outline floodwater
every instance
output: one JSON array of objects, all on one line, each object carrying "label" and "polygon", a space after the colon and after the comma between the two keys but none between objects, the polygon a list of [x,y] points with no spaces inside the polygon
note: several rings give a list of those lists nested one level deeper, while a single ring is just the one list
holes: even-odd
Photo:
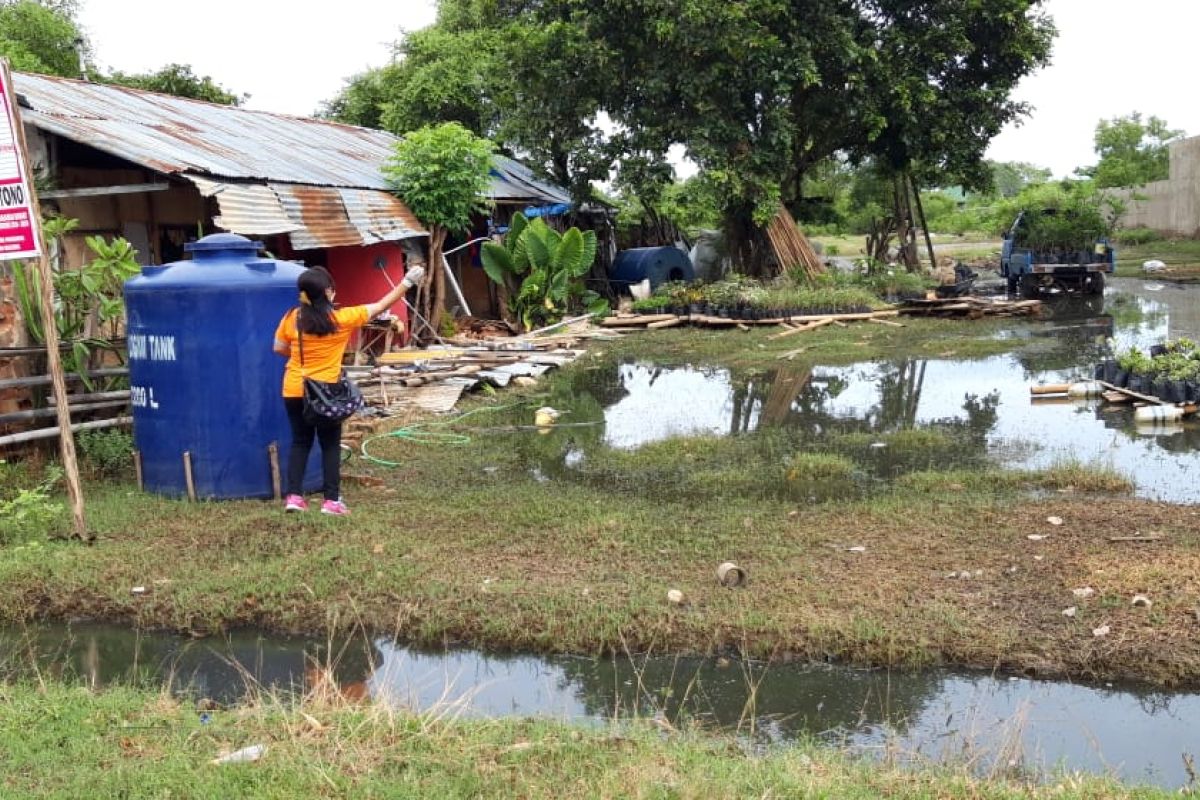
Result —
[{"label": "floodwater", "polygon": [[249,630],[204,640],[97,625],[45,626],[24,632],[0,630],[0,659],[11,676],[33,672],[86,682],[99,688],[113,682],[172,687],[226,705],[246,697],[247,687],[302,692],[314,666],[330,664],[344,694],[355,699],[366,697],[413,710],[438,710],[452,717],[542,717],[590,725],[645,716],[740,735],[747,746],[764,747],[814,737],[868,754],[911,763],[964,760],[981,772],[1023,770],[1039,776],[1057,769],[1114,774],[1128,781],[1178,787],[1187,782],[1181,754],[1200,752],[1200,694],[1167,692],[1136,687],[1084,686],[951,671],[889,672],[818,666],[774,665],[639,656],[613,659],[485,654],[474,650],[416,651],[382,638],[332,645],[324,640],[269,637]]},{"label": "floodwater", "polygon": [[[578,468],[598,446],[630,451],[671,437],[774,434],[791,438],[798,449],[838,452],[849,456],[874,479],[886,481],[913,470],[994,464],[1015,468],[1040,468],[1071,461],[1114,468],[1134,479],[1140,497],[1185,503],[1200,502],[1200,422],[1143,427],[1134,423],[1132,408],[1106,409],[1100,400],[1031,399],[1030,385],[1087,379],[1110,339],[1119,348],[1134,344],[1142,347],[1183,336],[1200,339],[1200,316],[1195,289],[1150,281],[1121,279],[1112,281],[1105,297],[1050,303],[1042,320],[1016,320],[1000,335],[1013,343],[1010,353],[979,359],[958,359],[950,352],[939,358],[863,362],[847,366],[788,367],[757,373],[739,373],[723,368],[666,367],[640,362],[594,366],[573,421],[602,420],[601,434],[588,443],[565,446],[560,465]],[[900,447],[894,438],[913,431],[936,433],[947,447],[920,452]],[[554,474],[553,465],[541,464],[542,473]]]}]

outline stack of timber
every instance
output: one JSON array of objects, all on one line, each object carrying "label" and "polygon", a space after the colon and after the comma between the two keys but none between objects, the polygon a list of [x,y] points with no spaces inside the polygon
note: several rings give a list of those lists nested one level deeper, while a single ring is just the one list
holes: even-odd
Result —
[{"label": "stack of timber", "polygon": [[347,373],[358,384],[368,405],[379,415],[388,416],[412,411],[447,412],[454,408],[464,392],[486,385],[502,389],[510,385],[530,385],[547,372],[575,361],[587,351],[563,346],[556,339],[532,342],[526,340],[521,350],[505,350],[484,344],[462,347],[450,346],[398,351],[381,355],[373,366],[346,366]]},{"label": "stack of timber", "polygon": [[815,252],[787,209],[781,204],[777,213],[768,225],[766,232],[779,265],[784,270],[798,266],[803,269],[810,280],[825,272],[825,266]]},{"label": "stack of timber", "polygon": [[674,327],[685,324],[715,327],[735,327],[747,329],[753,326],[781,326],[787,329],[781,336],[831,324],[843,325],[849,322],[868,321],[898,326],[902,325],[888,320],[901,314],[899,310],[892,309],[871,312],[838,314],[802,315],[760,319],[737,319],[706,315],[642,314],[619,314],[605,318],[600,325],[605,328],[622,330],[639,329],[656,329]]},{"label": "stack of timber", "polygon": [[908,315],[921,315],[928,316],[980,318],[984,316],[1019,316],[1028,315],[1035,316],[1040,313],[1042,302],[1036,299],[1024,300],[1009,300],[997,298],[974,296],[951,298],[931,298],[905,301],[899,312]]}]

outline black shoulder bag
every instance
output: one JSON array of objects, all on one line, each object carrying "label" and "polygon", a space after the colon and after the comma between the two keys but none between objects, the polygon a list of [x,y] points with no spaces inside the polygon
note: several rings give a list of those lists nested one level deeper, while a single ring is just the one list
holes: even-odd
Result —
[{"label": "black shoulder bag", "polygon": [[303,375],[304,360],[303,335],[299,325],[299,313],[297,313],[297,332],[299,343],[300,362],[304,388],[303,401],[303,414],[306,422],[314,427],[318,427],[340,423],[364,406],[365,402],[359,389],[343,372],[336,383],[322,382]]}]

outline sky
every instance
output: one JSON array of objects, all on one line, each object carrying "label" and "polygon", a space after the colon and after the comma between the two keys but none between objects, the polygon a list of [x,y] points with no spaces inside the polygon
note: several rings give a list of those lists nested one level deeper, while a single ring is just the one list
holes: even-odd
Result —
[{"label": "sky", "polygon": [[[187,5],[169,0],[80,0],[80,21],[88,32],[99,67],[130,72],[150,71],[174,61],[191,64],[196,71],[237,92],[250,94],[247,107],[308,116],[340,89],[345,78],[390,60],[390,45],[405,30],[415,30],[434,21],[434,0],[344,0],[319,4],[297,0],[213,0]],[[1015,97],[1034,106],[1031,114],[1020,126],[1009,126],[993,142],[988,155],[996,160],[1031,162],[1066,177],[1077,167],[1095,162],[1091,139],[1098,120],[1137,111],[1164,118],[1172,127],[1200,135],[1200,104],[1194,101],[1196,70],[1192,57],[1200,24],[1200,0],[1047,0],[1045,6],[1059,29],[1051,65],[1021,82]]]}]

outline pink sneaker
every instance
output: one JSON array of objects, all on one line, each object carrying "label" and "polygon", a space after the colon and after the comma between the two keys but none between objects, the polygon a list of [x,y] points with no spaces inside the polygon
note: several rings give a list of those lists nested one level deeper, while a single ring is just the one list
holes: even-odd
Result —
[{"label": "pink sneaker", "polygon": [[309,510],[307,502],[302,496],[293,494],[286,497],[285,502],[285,512],[301,512]]},{"label": "pink sneaker", "polygon": [[326,515],[345,516],[350,514],[350,511],[342,501],[338,500],[325,500],[321,508],[321,513]]}]

